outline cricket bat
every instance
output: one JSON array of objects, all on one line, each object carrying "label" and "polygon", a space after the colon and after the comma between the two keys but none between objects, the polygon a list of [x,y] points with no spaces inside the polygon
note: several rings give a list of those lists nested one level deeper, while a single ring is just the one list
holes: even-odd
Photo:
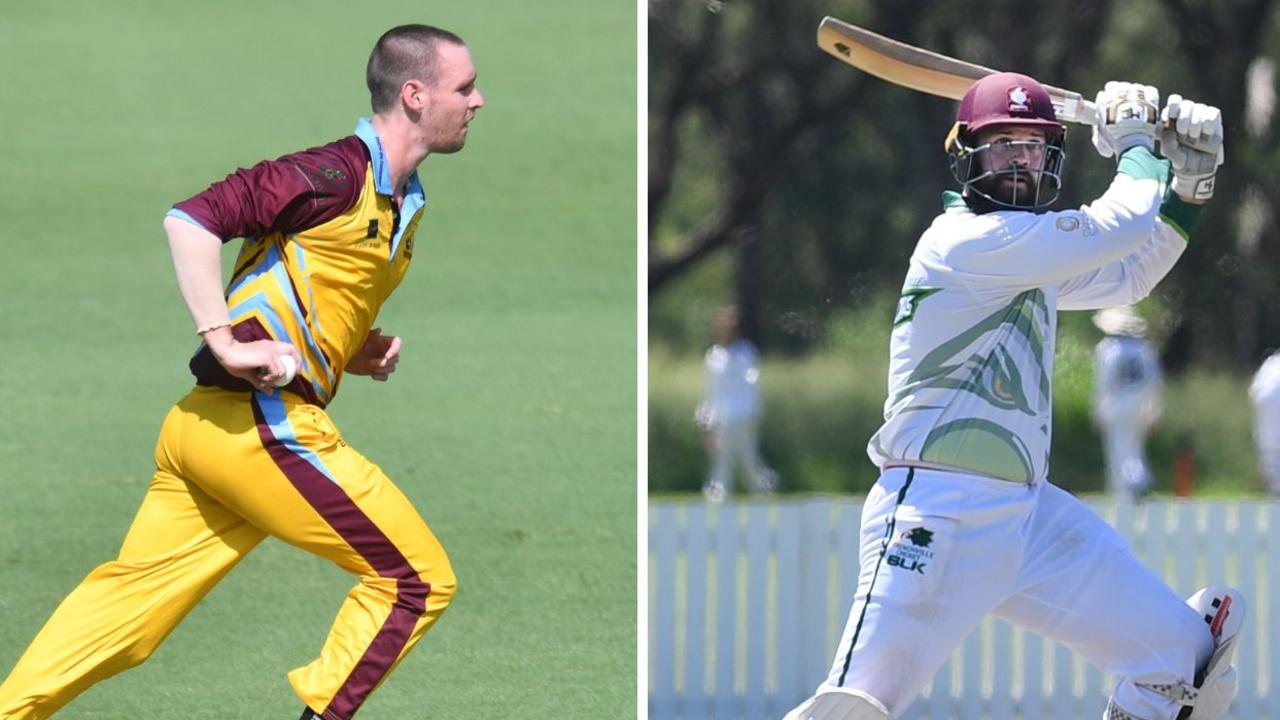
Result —
[{"label": "cricket bat", "polygon": [[[819,24],[817,42],[820,48],[846,63],[895,84],[928,94],[959,100],[975,80],[998,71],[982,66],[955,59],[897,41],[827,15]],[[1099,118],[1096,105],[1075,92],[1048,85],[1043,85],[1051,97],[1058,120],[1094,126]]]}]

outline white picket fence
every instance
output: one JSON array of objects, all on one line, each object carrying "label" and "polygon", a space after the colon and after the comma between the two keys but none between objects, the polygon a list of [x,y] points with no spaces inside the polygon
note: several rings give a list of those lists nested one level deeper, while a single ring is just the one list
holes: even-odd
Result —
[{"label": "white picket fence", "polygon": [[[649,720],[775,720],[808,695],[825,676],[856,586],[860,498],[723,504],[654,502],[649,505],[648,662]],[[1280,503],[1245,501],[1152,501],[1137,506],[1099,502],[1092,506],[1129,539],[1137,555],[1185,597],[1209,582],[1225,582],[1241,589],[1249,603],[1249,619],[1236,654],[1241,686],[1230,716],[1236,720],[1280,719]],[[1101,717],[1112,680],[1061,646],[990,617],[959,648],[901,720],[1096,720]]]}]

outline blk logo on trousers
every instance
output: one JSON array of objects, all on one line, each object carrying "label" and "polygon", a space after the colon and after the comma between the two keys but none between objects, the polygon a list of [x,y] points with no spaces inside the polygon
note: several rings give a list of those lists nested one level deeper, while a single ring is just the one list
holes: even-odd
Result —
[{"label": "blk logo on trousers", "polygon": [[896,555],[891,555],[887,557],[888,563],[891,567],[898,567],[908,571],[913,571],[924,575],[924,570],[926,563],[919,562],[918,560],[904,558]]},{"label": "blk logo on trousers", "polygon": [[934,538],[934,532],[922,526],[917,526],[900,532],[896,540],[888,550],[886,557],[889,566],[893,568],[899,568],[904,571],[923,575],[928,562],[932,560],[935,554],[932,546]]}]

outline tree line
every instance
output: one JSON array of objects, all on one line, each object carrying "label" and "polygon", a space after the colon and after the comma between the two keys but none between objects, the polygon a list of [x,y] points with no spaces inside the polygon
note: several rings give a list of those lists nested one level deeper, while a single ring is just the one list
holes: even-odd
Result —
[{"label": "tree line", "polygon": [[[1280,345],[1280,231],[1276,211],[1280,158],[1274,106],[1280,41],[1273,0],[1099,0],[1032,4],[1011,0],[971,3],[916,0],[649,0],[648,292],[652,311],[681,283],[699,283],[697,269],[713,258],[732,257],[728,279],[748,335],[772,352],[801,354],[823,342],[833,316],[897,293],[913,244],[940,208],[940,191],[955,187],[942,146],[955,114],[955,102],[907,90],[855,70],[822,53],[815,44],[817,22],[828,13],[899,40],[993,68],[1018,71],[1091,98],[1107,80],[1133,80],[1158,86],[1163,98],[1172,93],[1221,107],[1226,127],[1226,163],[1218,175],[1217,190],[1177,267],[1157,290],[1152,306],[1166,366],[1173,371],[1195,366],[1246,371]],[[1058,207],[1078,206],[1101,194],[1114,171],[1114,161],[1096,156],[1085,127],[1069,129],[1063,193]]]}]

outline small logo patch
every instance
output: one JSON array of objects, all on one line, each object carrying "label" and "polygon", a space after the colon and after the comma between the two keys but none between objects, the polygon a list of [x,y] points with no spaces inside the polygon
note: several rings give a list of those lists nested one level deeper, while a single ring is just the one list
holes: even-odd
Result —
[{"label": "small logo patch", "polygon": [[376,218],[369,221],[366,239],[377,238],[378,236],[378,221]]},{"label": "small logo patch", "polygon": [[935,555],[933,549],[928,549],[934,540],[934,533],[921,525],[901,533],[898,540],[889,549],[886,559],[890,567],[899,568],[905,571],[922,575],[926,574],[926,568]]},{"label": "small logo patch", "polygon": [[1210,625],[1211,635],[1215,638],[1221,637],[1223,626],[1230,613],[1231,600],[1230,596],[1225,596],[1220,600],[1216,598],[1213,602],[1213,606],[1218,609],[1210,621]]},{"label": "small logo patch", "polygon": [[315,189],[326,188],[334,192],[342,188],[347,178],[346,174],[340,170],[325,166],[314,166],[304,163],[295,163],[295,167],[311,182]]},{"label": "small logo patch", "polygon": [[932,541],[933,536],[933,532],[928,530],[923,527],[913,529],[904,536],[918,547],[928,547]]},{"label": "small logo patch", "polygon": [[1055,225],[1058,230],[1065,232],[1072,232],[1078,229],[1080,225],[1079,219],[1073,216],[1061,216],[1056,219]]},{"label": "small logo patch", "polygon": [[1031,109],[1031,99],[1026,89],[1021,86],[1015,86],[1008,91],[1008,108],[1010,112],[1029,112]]}]

